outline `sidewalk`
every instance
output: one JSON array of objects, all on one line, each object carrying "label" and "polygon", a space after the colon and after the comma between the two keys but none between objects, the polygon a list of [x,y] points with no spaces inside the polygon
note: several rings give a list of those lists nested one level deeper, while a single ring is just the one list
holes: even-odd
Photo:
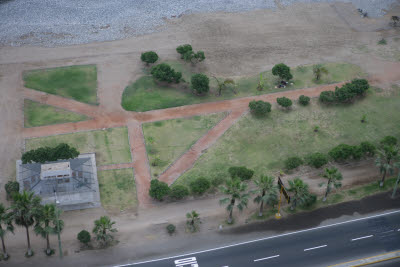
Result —
[{"label": "sidewalk", "polygon": [[361,259],[355,260],[348,262],[343,263],[329,266],[330,267],[334,267],[332,266],[339,267],[349,267],[364,266],[389,260],[397,258],[400,258],[400,249],[399,251],[395,251],[378,255]]}]

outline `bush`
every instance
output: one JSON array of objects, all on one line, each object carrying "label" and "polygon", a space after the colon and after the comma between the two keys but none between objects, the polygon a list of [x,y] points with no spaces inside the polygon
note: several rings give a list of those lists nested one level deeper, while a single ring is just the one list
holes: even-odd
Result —
[{"label": "bush", "polygon": [[210,181],[207,179],[203,177],[199,177],[190,183],[190,188],[192,193],[198,194],[200,195],[207,191],[210,187]]},{"label": "bush", "polygon": [[349,145],[345,144],[340,144],[329,151],[328,155],[336,161],[346,160],[352,156],[353,154],[353,147]]},{"label": "bush", "polygon": [[254,171],[243,166],[239,166],[241,167],[230,167],[228,170],[229,173],[232,179],[239,178],[240,178],[241,181],[250,180],[254,174]]},{"label": "bush", "polygon": [[298,100],[299,103],[304,106],[308,105],[310,101],[310,97],[303,95],[301,95]]},{"label": "bush", "polygon": [[4,187],[6,192],[6,196],[7,200],[12,199],[13,194],[19,192],[19,183],[15,181],[10,181],[6,183]]},{"label": "bush", "polygon": [[353,159],[357,160],[361,159],[364,154],[360,146],[354,146],[350,147],[352,148],[352,155]]},{"label": "bush", "polygon": [[320,102],[328,104],[330,103],[334,103],[336,101],[335,97],[335,93],[332,91],[324,91],[320,93],[319,100]]},{"label": "bush", "polygon": [[208,92],[209,90],[209,79],[206,75],[202,74],[193,74],[191,78],[192,89],[198,94],[203,94]]},{"label": "bush", "polygon": [[152,76],[157,80],[163,82],[171,83],[173,82],[177,83],[181,80],[182,76],[181,72],[175,72],[175,70],[169,65],[165,63],[162,63],[152,67],[151,72]]},{"label": "bush", "polygon": [[290,72],[290,68],[286,65],[282,63],[275,65],[272,69],[272,73],[274,76],[278,76],[282,79],[285,80],[289,80],[293,78],[292,74]]},{"label": "bush", "polygon": [[250,102],[249,103],[250,112],[256,116],[264,116],[270,112],[271,112],[271,104],[268,102],[260,101],[262,100],[256,101],[254,100]]},{"label": "bush", "polygon": [[215,178],[211,180],[211,184],[215,187],[217,187],[224,183],[225,182],[225,178],[221,176],[219,176],[215,177]]},{"label": "bush", "polygon": [[78,233],[77,238],[79,241],[85,245],[88,245],[89,241],[90,243],[91,237],[91,236],[89,232],[85,230],[83,230]]},{"label": "bush", "polygon": [[32,150],[28,151],[23,154],[21,159],[23,164],[31,163],[33,162],[42,163],[50,161],[56,161],[60,159],[68,159],[75,158],[80,154],[74,147],[70,147],[67,143],[61,143],[55,147],[42,147]]},{"label": "bush", "polygon": [[167,229],[168,234],[172,235],[175,231],[176,229],[175,225],[171,224],[170,224],[166,226],[166,231]]},{"label": "bush", "polygon": [[306,157],[305,161],[306,159],[307,164],[316,168],[319,168],[323,166],[328,163],[328,157],[324,154],[317,152],[315,153],[313,153],[307,156]]},{"label": "bush", "polygon": [[171,188],[169,195],[172,199],[177,200],[183,199],[185,197],[189,195],[189,191],[188,188],[182,185],[176,185]]},{"label": "bush", "polygon": [[387,41],[383,38],[376,43],[379,45],[386,45],[387,43]]},{"label": "bush", "polygon": [[287,158],[284,163],[286,169],[289,170],[290,170],[294,169],[303,164],[303,160],[299,157],[295,156]]},{"label": "bush", "polygon": [[317,196],[314,194],[309,194],[306,199],[304,203],[302,203],[301,207],[302,207],[306,208],[311,206],[316,203],[317,199]]},{"label": "bush", "polygon": [[153,63],[155,63],[158,59],[159,58],[156,52],[152,51],[147,51],[149,52],[145,52],[141,54],[141,60],[144,62],[148,64]]},{"label": "bush", "polygon": [[184,55],[187,53],[192,51],[192,46],[189,44],[183,44],[185,45],[181,45],[176,48],[176,50],[180,55],[181,53],[181,59],[184,59]]},{"label": "bush", "polygon": [[360,143],[360,148],[363,154],[367,156],[373,156],[375,154],[376,148],[373,144],[367,141],[363,142]]},{"label": "bush", "polygon": [[281,106],[285,108],[288,108],[292,106],[292,102],[289,98],[283,97],[279,97],[281,98],[277,98],[277,103]]},{"label": "bush", "polygon": [[352,101],[355,95],[352,91],[351,87],[353,87],[349,84],[346,84],[339,88],[340,87],[336,87],[335,90],[335,100],[338,102],[343,103],[347,103]]},{"label": "bush", "polygon": [[190,44],[186,44],[177,47],[176,50],[180,55],[181,53],[181,59],[184,59],[185,61],[189,61],[193,63],[194,63],[193,60],[194,59],[198,62],[200,62],[204,60],[205,59],[205,55],[203,51],[198,51],[196,54],[193,50],[192,46]]},{"label": "bush", "polygon": [[385,136],[380,142],[381,145],[384,146],[393,146],[397,144],[397,139],[395,137],[391,136]]},{"label": "bush", "polygon": [[149,195],[154,199],[161,201],[162,201],[164,197],[170,193],[170,189],[166,183],[158,180],[156,179],[152,179],[151,182],[149,191]]},{"label": "bush", "polygon": [[353,79],[349,87],[352,93],[358,96],[364,95],[369,88],[370,87],[368,81],[365,79]]}]

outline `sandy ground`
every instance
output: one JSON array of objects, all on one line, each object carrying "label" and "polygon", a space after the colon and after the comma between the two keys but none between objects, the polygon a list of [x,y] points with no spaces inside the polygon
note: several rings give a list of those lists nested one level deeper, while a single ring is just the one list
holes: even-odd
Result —
[{"label": "sandy ground", "polygon": [[[357,13],[351,12],[344,21],[341,11],[353,8],[347,4],[336,5],[330,4],[298,4],[275,11],[265,10],[234,14],[222,13],[189,15],[169,21],[167,29],[158,33],[120,41],[54,48],[32,47],[0,47],[0,89],[2,93],[0,100],[0,149],[0,201],[4,201],[4,182],[15,177],[15,160],[20,157],[23,146],[23,96],[22,71],[31,69],[81,64],[98,64],[98,87],[99,109],[105,112],[117,114],[125,112],[120,105],[122,92],[127,85],[141,75],[140,53],[145,50],[156,50],[163,59],[176,59],[175,46],[185,43],[191,43],[196,49],[205,51],[207,58],[203,66],[207,73],[229,77],[246,75],[268,69],[278,62],[283,62],[291,66],[332,61],[350,62],[362,66],[376,84],[386,87],[400,79],[398,75],[399,63],[392,58],[383,57],[376,53],[360,53],[358,47],[365,46],[376,49],[376,43],[382,36],[399,37],[399,30],[375,31],[371,25],[386,23],[387,18],[368,20],[365,27],[360,23]],[[203,215],[205,229],[215,229],[225,216],[224,208],[218,206],[218,195],[210,198],[173,204],[159,204],[150,209],[140,210],[138,214],[123,214],[112,217],[117,221],[119,245],[109,250],[103,250],[80,252],[78,258],[90,263],[90,258],[112,257],[114,253],[122,260],[121,251],[126,253],[129,247],[133,252],[123,259],[132,259],[152,255],[153,250],[165,251],[161,241],[169,238],[164,232],[165,222],[174,222],[183,228],[184,212],[195,209]],[[75,235],[82,229],[91,229],[93,220],[106,213],[102,208],[82,211],[69,212],[63,216],[68,227],[63,234],[65,253],[70,255],[80,248]],[[10,254],[15,255],[8,264],[17,265],[25,261],[19,248],[24,246],[25,238],[22,229],[18,229],[15,235],[7,239]],[[356,168],[343,169],[344,175],[353,178],[354,183],[361,180],[365,182],[375,178],[376,171],[369,163]],[[37,253],[30,263],[48,262],[40,252],[45,242],[37,237],[32,237],[32,244]],[[156,120],[158,111],[154,111],[148,120]],[[198,240],[199,244],[209,244],[206,237]],[[173,251],[177,242],[171,242],[169,249]],[[317,174],[310,174],[310,181],[317,178]],[[68,259],[64,263],[68,265]],[[138,243],[143,245],[139,248]]]}]

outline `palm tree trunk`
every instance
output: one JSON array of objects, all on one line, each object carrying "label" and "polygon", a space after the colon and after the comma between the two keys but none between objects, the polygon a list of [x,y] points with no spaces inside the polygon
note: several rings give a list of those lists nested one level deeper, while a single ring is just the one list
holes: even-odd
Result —
[{"label": "palm tree trunk", "polygon": [[27,255],[30,256],[32,256],[33,253],[32,252],[30,243],[30,239],[28,226],[25,226],[26,230],[27,239],[28,247]]},{"label": "palm tree trunk", "polygon": [[383,187],[385,178],[386,176],[386,171],[385,169],[380,183],[380,187]]},{"label": "palm tree trunk", "polygon": [[46,234],[46,241],[47,245],[46,254],[49,255],[51,254],[51,251],[49,239],[49,234]]},{"label": "palm tree trunk", "polygon": [[262,194],[260,207],[259,214],[259,215],[257,216],[262,217],[263,213],[263,207],[264,201],[263,203],[263,198],[265,195],[265,190],[263,190]]},{"label": "palm tree trunk", "polygon": [[233,210],[235,202],[235,199],[232,199],[231,201],[231,205],[232,207],[229,214],[228,223],[232,223],[233,219]]},{"label": "palm tree trunk", "polygon": [[328,180],[328,182],[325,195],[323,199],[323,203],[324,202],[328,199],[327,198],[329,192],[329,188],[331,181],[332,180]]},{"label": "palm tree trunk", "polygon": [[3,259],[6,260],[9,258],[8,254],[7,254],[5,245],[4,241],[4,237],[2,235],[1,237],[3,252]]}]

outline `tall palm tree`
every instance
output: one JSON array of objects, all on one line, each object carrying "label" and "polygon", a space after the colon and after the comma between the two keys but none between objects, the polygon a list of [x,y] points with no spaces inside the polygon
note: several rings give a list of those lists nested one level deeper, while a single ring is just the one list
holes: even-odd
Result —
[{"label": "tall palm tree", "polygon": [[293,210],[296,208],[297,204],[305,204],[310,196],[308,189],[308,184],[305,183],[298,177],[288,181],[289,186],[288,191],[293,193],[291,200],[292,201],[291,210]]},{"label": "tall palm tree", "polygon": [[14,227],[12,224],[11,215],[10,213],[7,213],[6,208],[0,202],[0,236],[2,243],[3,255],[3,259],[6,260],[10,257],[9,256],[6,250],[4,239],[5,236],[7,232],[9,232],[13,233]]},{"label": "tall palm tree", "polygon": [[186,214],[187,222],[186,221],[187,227],[191,232],[193,232],[197,231],[198,227],[198,226],[200,222],[199,214],[194,210]]},{"label": "tall palm tree", "polygon": [[316,81],[319,81],[323,73],[324,74],[328,74],[328,70],[320,64],[318,64],[313,66],[313,73]]},{"label": "tall palm tree", "polygon": [[36,234],[41,236],[46,239],[46,255],[51,255],[55,251],[50,248],[49,235],[58,233],[57,230],[59,226],[60,233],[63,228],[64,224],[63,220],[58,219],[62,211],[56,208],[55,204],[46,204],[40,208],[38,213],[35,217],[36,225],[35,223],[34,230]]},{"label": "tall palm tree", "polygon": [[385,179],[387,174],[391,175],[394,171],[393,160],[395,160],[398,156],[399,149],[397,146],[391,145],[384,145],[383,148],[378,150],[377,153],[377,157],[375,161],[375,165],[379,168],[381,175],[382,173],[382,178],[380,184],[381,188],[384,184]]},{"label": "tall palm tree", "polygon": [[263,206],[264,204],[273,206],[277,204],[278,200],[277,196],[278,190],[278,189],[274,182],[275,178],[271,176],[258,176],[254,181],[254,182],[257,187],[257,189],[252,192],[257,194],[253,201],[256,203],[260,203],[260,207],[258,216],[261,217],[263,214]]},{"label": "tall palm tree", "polygon": [[220,189],[221,192],[227,195],[229,195],[229,197],[221,199],[220,200],[220,204],[222,205],[228,203],[229,203],[226,208],[229,213],[228,223],[232,223],[233,219],[233,210],[235,206],[240,210],[238,211],[242,211],[244,207],[247,207],[249,195],[250,194],[246,192],[247,186],[248,185],[244,183],[238,178],[234,178],[236,179],[230,179],[226,180],[226,182],[225,186],[221,186]]},{"label": "tall palm tree", "polygon": [[12,217],[16,224],[20,226],[25,227],[26,231],[28,249],[26,254],[27,258],[33,256],[33,252],[31,248],[30,242],[29,229],[34,223],[34,218],[38,211],[40,204],[41,199],[33,194],[33,192],[28,192],[24,191],[23,193],[15,193],[13,196],[13,202],[10,208]]},{"label": "tall palm tree", "polygon": [[332,186],[333,185],[336,189],[341,187],[342,185],[341,180],[343,179],[342,175],[335,166],[330,168],[325,168],[325,172],[323,175],[323,177],[328,179],[325,195],[323,199],[324,203],[326,200],[328,195],[331,190]]},{"label": "tall palm tree", "polygon": [[112,226],[116,223],[107,216],[102,216],[102,217],[94,222],[95,226],[93,229],[93,232],[96,236],[97,240],[101,242],[103,245],[107,245],[109,241],[113,240],[113,235],[109,233],[116,232],[117,232],[117,229]]}]

